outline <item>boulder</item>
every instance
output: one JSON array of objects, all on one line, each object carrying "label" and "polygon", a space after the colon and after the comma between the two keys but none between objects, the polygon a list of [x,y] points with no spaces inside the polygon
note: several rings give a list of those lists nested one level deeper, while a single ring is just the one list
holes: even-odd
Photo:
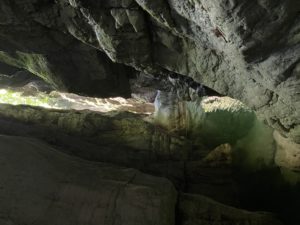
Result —
[{"label": "boulder", "polygon": [[175,214],[175,207],[177,195],[173,186],[168,180],[147,175],[133,169],[123,168],[107,164],[90,162],[66,155],[41,142],[34,139],[6,136],[0,136],[1,153],[0,166],[1,179],[0,184],[0,206],[1,224],[41,224],[46,225],[61,224],[65,225],[80,224],[102,225],[111,224],[135,225],[146,224],[174,225]]}]

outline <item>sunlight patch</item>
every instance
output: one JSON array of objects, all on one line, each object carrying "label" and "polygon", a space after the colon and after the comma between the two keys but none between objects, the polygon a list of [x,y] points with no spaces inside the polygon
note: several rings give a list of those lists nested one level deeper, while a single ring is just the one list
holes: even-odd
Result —
[{"label": "sunlight patch", "polygon": [[58,109],[71,110],[69,109],[78,110],[88,110],[101,112],[120,111],[128,111],[133,113],[146,114],[152,114],[154,110],[153,104],[149,103],[143,103],[138,101],[134,99],[125,99],[120,97],[110,98],[95,98],[87,97],[69,93],[64,93],[53,91],[49,94],[42,92],[37,92],[34,94],[26,94],[26,92],[19,91],[15,91],[10,89],[0,89],[0,103],[4,104],[21,105],[39,106],[40,107]]},{"label": "sunlight patch", "polygon": [[0,103],[5,104],[20,105],[24,105],[39,106],[47,108],[53,108],[49,103],[49,97],[46,95],[40,95],[40,94],[36,96],[26,96],[21,92],[15,92],[9,89],[0,89]]}]

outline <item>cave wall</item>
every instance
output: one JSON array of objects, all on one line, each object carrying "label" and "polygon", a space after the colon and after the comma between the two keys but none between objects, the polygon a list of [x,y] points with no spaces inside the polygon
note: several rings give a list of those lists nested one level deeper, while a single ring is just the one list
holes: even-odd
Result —
[{"label": "cave wall", "polygon": [[0,57],[2,62],[17,67],[25,69],[42,78],[60,90],[79,93],[94,96],[130,96],[128,77],[132,73],[131,69],[123,65],[111,62],[105,54],[81,42],[65,31],[63,24],[64,18],[61,18],[58,6],[54,1],[2,1],[0,8],[1,15],[0,50]]},{"label": "cave wall", "polygon": [[13,225],[20,224],[62,224],[66,225],[77,224],[129,224],[159,224],[170,225],[174,224],[176,197],[177,193],[171,182],[165,179],[144,174],[136,170],[103,163],[97,163],[66,155],[35,139],[16,137],[0,136],[1,152],[1,188],[0,195],[1,199],[0,208],[0,223]]},{"label": "cave wall", "polygon": [[166,70],[173,71],[189,76],[223,94],[239,99],[256,111],[258,115],[282,134],[289,137],[295,142],[300,142],[299,90],[300,56],[299,34],[300,22],[300,2],[296,0],[279,1],[275,0],[239,1],[233,0],[211,1],[191,0],[182,2],[177,0],[160,1],[142,0],[105,0],[101,1],[83,0],[26,0],[15,2],[4,0],[0,3],[1,15],[0,37],[1,41],[0,61],[27,69],[61,88],[80,93],[104,95],[126,95],[126,73],[128,66],[147,73],[164,74]]}]

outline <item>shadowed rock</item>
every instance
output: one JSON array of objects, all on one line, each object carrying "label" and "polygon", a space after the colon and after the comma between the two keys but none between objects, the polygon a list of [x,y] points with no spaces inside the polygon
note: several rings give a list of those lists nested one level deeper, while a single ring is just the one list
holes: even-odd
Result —
[{"label": "shadowed rock", "polygon": [[176,192],[171,183],[165,179],[147,175],[133,169],[122,168],[106,164],[88,162],[80,159],[66,155],[34,139],[0,136],[1,153],[0,166],[1,179],[0,184],[0,206],[1,224],[31,224],[35,223],[46,225],[61,224],[65,225],[82,224],[100,225],[119,224],[129,225],[152,224],[173,225],[176,199]]},{"label": "shadowed rock", "polygon": [[276,219],[273,215],[269,213],[257,212],[251,212],[244,210],[239,209],[221,204],[209,198],[203,196],[186,194],[181,194],[179,202],[179,213],[181,220],[181,225],[208,225],[212,224],[217,225],[282,225],[282,223]]}]

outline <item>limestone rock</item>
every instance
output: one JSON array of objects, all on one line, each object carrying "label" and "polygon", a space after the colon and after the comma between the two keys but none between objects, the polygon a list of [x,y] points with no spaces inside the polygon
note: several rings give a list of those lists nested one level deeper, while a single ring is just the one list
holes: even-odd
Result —
[{"label": "limestone rock", "polygon": [[[80,0],[39,1],[35,0],[18,1],[13,4],[8,0],[3,0],[0,5],[1,15],[0,19],[1,31],[0,61],[27,69],[61,88],[76,92],[99,95],[125,95],[126,91],[119,89],[128,83],[123,79],[120,85],[116,80],[123,78],[122,73],[127,67],[113,63],[109,60],[128,65],[146,73],[164,74],[165,69],[189,76],[222,94],[237,98],[256,111],[259,116],[277,130],[299,143],[300,139],[299,62],[300,57],[299,32],[299,14],[300,4],[298,0],[277,1],[271,0],[260,0],[253,2],[245,0],[238,1],[216,0],[209,1],[199,0],[183,1],[175,0],[166,1],[142,0],[115,1],[105,0],[100,2]],[[119,67],[115,71],[112,67]]]},{"label": "limestone rock", "polygon": [[258,119],[256,119],[253,126],[250,130],[248,134],[237,142],[233,147],[234,163],[237,167],[242,168],[247,171],[251,171],[254,172],[259,170],[263,170],[266,168],[272,168],[277,165],[275,165],[274,158],[276,150],[275,141],[273,135],[274,129],[273,129]]},{"label": "limestone rock", "polygon": [[173,225],[175,216],[176,191],[170,182],[165,179],[147,175],[133,169],[122,168],[106,164],[94,163],[66,155],[36,140],[16,137],[0,136],[1,150],[0,168],[1,173],[0,190],[0,206],[1,224],[30,224],[34,223],[47,225],[60,224],[66,225],[77,224],[105,225],[114,223],[128,225],[152,224]]},{"label": "limestone rock", "polygon": [[300,144],[296,144],[287,138],[283,137],[277,132],[275,130],[274,135],[274,136],[276,143],[276,149],[275,160],[276,164],[282,167],[287,168],[294,171],[300,172]]}]

